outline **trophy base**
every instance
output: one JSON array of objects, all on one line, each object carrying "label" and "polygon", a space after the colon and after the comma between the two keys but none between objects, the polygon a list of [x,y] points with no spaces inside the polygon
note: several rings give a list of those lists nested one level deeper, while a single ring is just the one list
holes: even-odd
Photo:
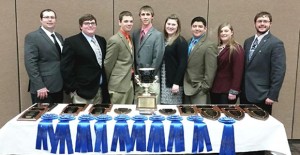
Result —
[{"label": "trophy base", "polygon": [[138,96],[137,99],[136,109],[140,111],[141,114],[153,114],[154,112],[157,108],[156,100],[156,96],[155,94],[151,94],[151,95],[144,96],[142,95]]}]

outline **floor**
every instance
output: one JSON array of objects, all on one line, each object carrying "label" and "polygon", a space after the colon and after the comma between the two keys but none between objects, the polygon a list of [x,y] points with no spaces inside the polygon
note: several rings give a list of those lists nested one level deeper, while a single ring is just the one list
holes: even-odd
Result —
[{"label": "floor", "polygon": [[296,139],[298,140],[289,140],[289,141],[291,152],[292,155],[300,155],[300,139]]}]

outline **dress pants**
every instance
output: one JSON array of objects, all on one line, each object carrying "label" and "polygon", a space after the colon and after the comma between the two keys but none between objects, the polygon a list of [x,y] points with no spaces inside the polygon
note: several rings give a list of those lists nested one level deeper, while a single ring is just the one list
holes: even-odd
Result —
[{"label": "dress pants", "polygon": [[32,94],[31,92],[32,104],[39,103],[63,103],[63,91],[58,91],[60,92],[52,93],[48,93],[48,97],[44,99],[39,99],[37,96],[37,94]]}]

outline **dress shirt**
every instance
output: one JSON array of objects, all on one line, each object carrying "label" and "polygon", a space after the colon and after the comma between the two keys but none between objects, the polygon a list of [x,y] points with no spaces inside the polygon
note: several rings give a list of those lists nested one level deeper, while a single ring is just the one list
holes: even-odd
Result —
[{"label": "dress shirt", "polygon": [[147,27],[143,28],[141,28],[140,35],[140,41],[141,39],[142,33],[144,33],[144,38],[143,38],[144,40],[146,35],[152,27],[152,23],[150,23]]},{"label": "dress shirt", "polygon": [[52,36],[51,35],[51,34],[55,34],[54,35],[55,36],[58,43],[60,47],[60,49],[64,48],[62,47],[62,43],[60,41],[57,37],[54,32],[51,32],[46,29],[42,26],[41,27],[41,28],[52,41],[55,45],[55,42]]}]

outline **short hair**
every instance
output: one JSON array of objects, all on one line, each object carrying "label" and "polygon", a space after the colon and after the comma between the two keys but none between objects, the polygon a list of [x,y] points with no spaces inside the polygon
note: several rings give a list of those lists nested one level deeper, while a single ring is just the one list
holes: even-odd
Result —
[{"label": "short hair", "polygon": [[46,12],[53,12],[55,16],[55,18],[57,18],[56,13],[56,12],[51,9],[45,9],[41,11],[40,14],[40,19],[44,18],[43,17],[43,13]]},{"label": "short hair", "polygon": [[206,27],[206,20],[202,17],[198,16],[198,17],[193,18],[191,22],[191,26],[196,22],[202,22],[205,27]]},{"label": "short hair", "polygon": [[132,17],[133,16],[131,12],[129,11],[122,11],[119,15],[119,21],[121,22],[124,16],[128,16]]},{"label": "short hair", "polygon": [[260,11],[262,12],[257,13],[255,17],[254,16],[254,21],[255,23],[257,19],[261,17],[266,16],[270,19],[270,22],[272,22],[272,15],[268,12],[264,11]]},{"label": "short hair", "polygon": [[91,14],[87,14],[83,15],[83,16],[79,18],[79,25],[82,26],[84,21],[88,21],[95,20],[96,25],[97,25],[97,21],[95,17]]},{"label": "short hair", "polygon": [[154,11],[152,7],[148,5],[144,5],[146,6],[142,6],[139,11],[139,17],[141,13],[141,11],[147,11],[151,13],[152,17],[154,17]]}]

